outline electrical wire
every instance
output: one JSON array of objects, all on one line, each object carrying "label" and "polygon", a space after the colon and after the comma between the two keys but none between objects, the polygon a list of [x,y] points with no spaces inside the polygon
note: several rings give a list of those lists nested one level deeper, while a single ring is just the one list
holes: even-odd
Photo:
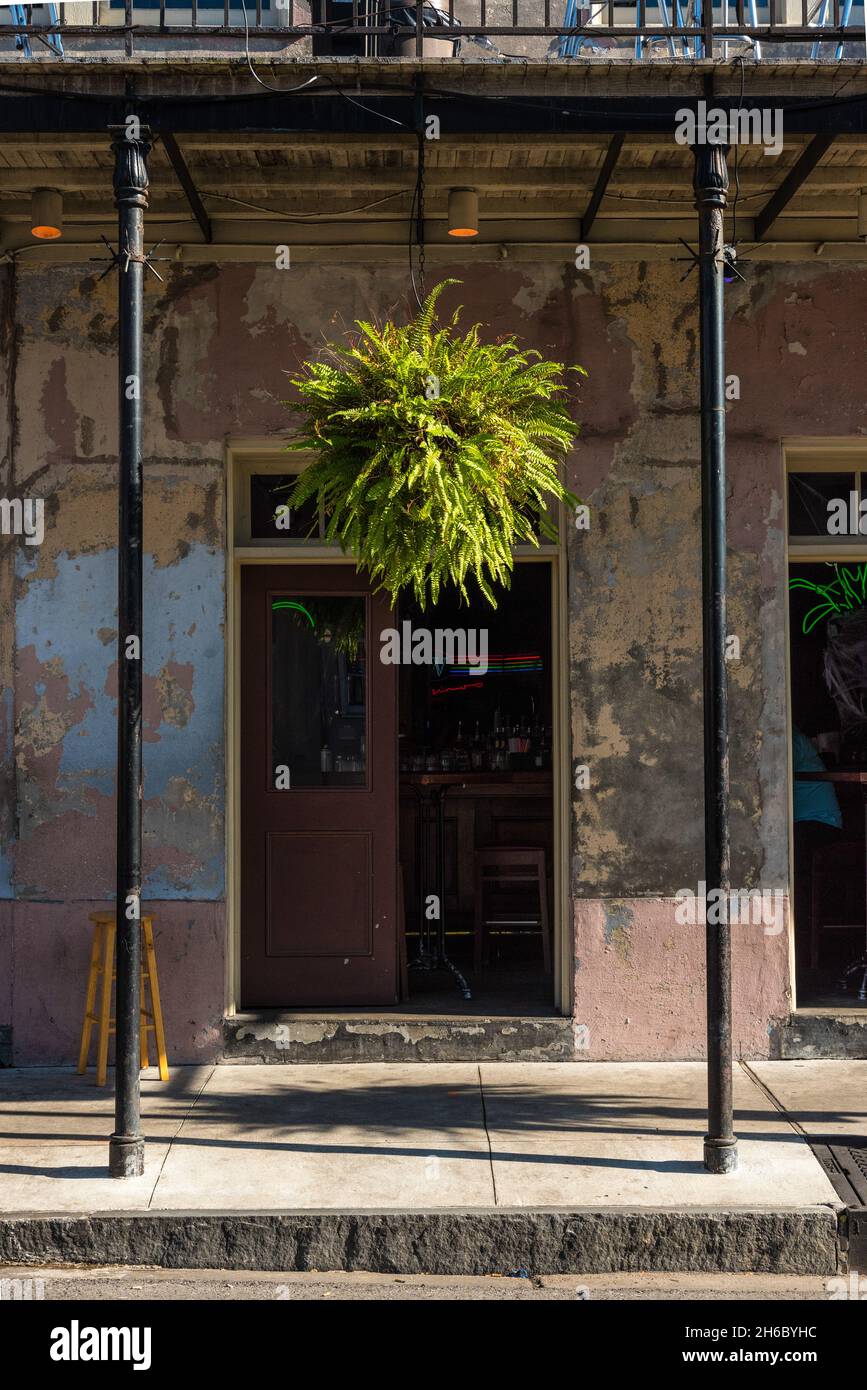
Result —
[{"label": "electrical wire", "polygon": [[[418,131],[418,151],[416,179],[411,206],[408,225],[408,257],[410,278],[413,294],[419,309],[423,308],[424,275],[424,133]],[[419,248],[419,277],[422,287],[421,296],[416,281],[413,257],[413,229],[414,225]]]},{"label": "electrical wire", "polygon": [[278,209],[269,208],[229,195],[201,190],[201,196],[228,202],[271,216],[276,220],[305,222],[311,220],[327,222],[346,216],[362,212],[411,193],[411,185],[360,206],[326,214],[318,213],[299,214],[282,212]]},{"label": "electrical wire", "polygon": [[[381,119],[385,120],[403,130],[410,131],[412,127],[382,112],[378,112],[351,97],[332,80],[329,75],[324,73],[320,76],[345,100],[354,106]],[[410,91],[403,90],[398,94],[409,96],[414,94]]]},{"label": "electrical wire", "polygon": [[[649,195],[636,194],[632,195],[606,190],[605,197],[627,201],[636,201],[646,203],[652,203],[662,206],[687,206],[694,208],[694,200],[673,198],[662,198]],[[749,194],[744,194],[741,198],[741,202],[745,202],[769,197],[774,193],[775,189],[768,189]]]},{"label": "electrical wire", "polygon": [[[739,140],[735,144],[734,167],[735,191],[732,206],[732,232],[731,245],[736,248],[737,242],[737,211],[740,198],[740,176],[739,169],[740,149]],[[735,59],[740,63],[741,79],[739,102],[737,110],[737,130],[740,135],[740,115],[743,105],[745,85],[745,60],[743,54],[738,54]]]},{"label": "electrical wire", "polygon": [[259,77],[253,66],[249,43],[249,29],[246,0],[241,0],[244,20],[244,42],[246,63],[251,76],[260,86],[273,93],[283,95],[301,91],[317,82],[319,78],[315,75],[300,85],[290,88],[280,88],[272,86]]}]

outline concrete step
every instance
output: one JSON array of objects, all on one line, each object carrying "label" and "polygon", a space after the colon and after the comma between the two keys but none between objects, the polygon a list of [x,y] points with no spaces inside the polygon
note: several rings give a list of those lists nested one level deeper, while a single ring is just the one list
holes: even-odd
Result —
[{"label": "concrete step", "polygon": [[867,1060],[867,1009],[845,1009],[817,1008],[797,1011],[775,1027],[771,1034],[771,1055],[774,1060],[828,1059],[833,1060]]},{"label": "concrete step", "polygon": [[237,1014],[224,1019],[224,1060],[276,1063],[415,1062],[429,1063],[514,1061],[519,1062],[574,1061],[576,1057],[573,1019],[558,1017],[460,1015],[452,1017],[394,1012],[366,1014],[291,1012],[264,1010]]}]

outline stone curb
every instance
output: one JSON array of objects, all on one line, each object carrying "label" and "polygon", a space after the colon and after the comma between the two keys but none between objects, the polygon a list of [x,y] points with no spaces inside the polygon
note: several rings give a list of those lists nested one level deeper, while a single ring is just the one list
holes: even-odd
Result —
[{"label": "stone curb", "polygon": [[0,1215],[0,1264],[138,1265],[174,1269],[368,1271],[377,1273],[482,1275],[524,1269],[530,1274],[641,1272],[688,1272],[836,1274],[845,1266],[837,1214],[829,1206],[794,1210],[711,1211],[694,1209],[456,1210],[425,1212],[377,1211],[96,1213],[86,1216],[70,1214]]}]

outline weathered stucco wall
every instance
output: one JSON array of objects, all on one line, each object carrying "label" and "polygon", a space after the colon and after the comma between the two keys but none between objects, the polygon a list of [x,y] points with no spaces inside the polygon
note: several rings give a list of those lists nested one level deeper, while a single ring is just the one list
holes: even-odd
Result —
[{"label": "weathered stucco wall", "polygon": [[[702,837],[698,423],[694,278],[680,284],[681,266],[658,263],[593,267],[473,266],[450,297],[497,332],[515,331],[541,351],[589,368],[578,406],[585,433],[570,465],[571,482],[593,508],[590,532],[569,534],[573,765],[588,764],[590,787],[574,795],[575,1020],[587,1027],[585,1057],[700,1056],[703,1046],[703,932],[675,924],[673,894],[701,879]],[[46,499],[46,535],[40,548],[4,537],[0,557],[0,869],[0,1025],[12,1024],[17,1061],[69,1061],[79,1024],[88,946],[87,914],[113,895],[116,541],[114,283],[75,267],[0,269],[0,451],[4,494]],[[224,999],[225,905],[225,440],[286,430],[283,374],[357,316],[382,314],[401,304],[407,286],[404,267],[301,267],[288,272],[239,265],[170,268],[165,285],[147,280],[145,743],[145,892],[159,918],[158,949],[175,1060],[215,1055]],[[769,267],[751,261],[746,285],[729,288],[729,370],[741,376],[741,396],[730,412],[731,630],[741,638],[741,659],[731,666],[734,880],[741,887],[784,888],[787,881],[784,609],[785,591],[780,438],[791,434],[859,433],[867,274],[851,267]],[[736,1037],[745,1056],[766,1053],[768,1023],[790,1007],[786,935],[735,928]]]},{"label": "weathered stucco wall", "polygon": [[[594,506],[592,531],[572,537],[571,651],[574,756],[590,768],[590,788],[575,799],[576,854],[573,862],[576,1020],[588,1028],[587,1056],[701,1056],[703,1049],[703,927],[677,924],[673,894],[702,880],[702,817],[697,330],[692,279],[680,282],[681,267],[659,263],[606,268],[593,276],[595,333],[579,335],[579,356],[591,370],[583,446],[575,456],[574,485]],[[739,377],[740,398],[729,403],[729,632],[740,640],[740,658],[729,665],[731,719],[732,881],[739,888],[787,889],[786,596],[782,439],[797,436],[853,436],[865,433],[859,376],[865,357],[866,273],[853,267],[764,265],[750,260],[746,283],[727,287],[727,372]],[[786,932],[768,933],[759,925],[733,927],[734,1037],[742,1055],[760,1055],[768,1050],[768,1022],[791,1006]],[[580,298],[575,305],[579,324],[588,319]]]}]

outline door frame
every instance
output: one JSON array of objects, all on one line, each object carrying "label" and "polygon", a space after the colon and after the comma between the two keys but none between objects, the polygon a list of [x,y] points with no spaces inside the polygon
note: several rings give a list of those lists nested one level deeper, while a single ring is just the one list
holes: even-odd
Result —
[{"label": "door frame", "polygon": [[[226,444],[226,779],[226,852],[225,1015],[230,1018],[240,1012],[241,872],[240,762],[241,570],[251,564],[330,564],[355,566],[336,546],[320,542],[286,540],[278,544],[250,539],[246,484],[252,471],[282,473],[301,472],[314,455],[285,452],[289,436],[231,437]],[[573,934],[570,893],[571,827],[570,674],[568,644],[567,555],[562,517],[557,545],[545,544],[518,558],[521,563],[550,563],[552,655],[551,659],[553,748],[554,938],[554,1001],[564,1018],[573,1015]]]}]

